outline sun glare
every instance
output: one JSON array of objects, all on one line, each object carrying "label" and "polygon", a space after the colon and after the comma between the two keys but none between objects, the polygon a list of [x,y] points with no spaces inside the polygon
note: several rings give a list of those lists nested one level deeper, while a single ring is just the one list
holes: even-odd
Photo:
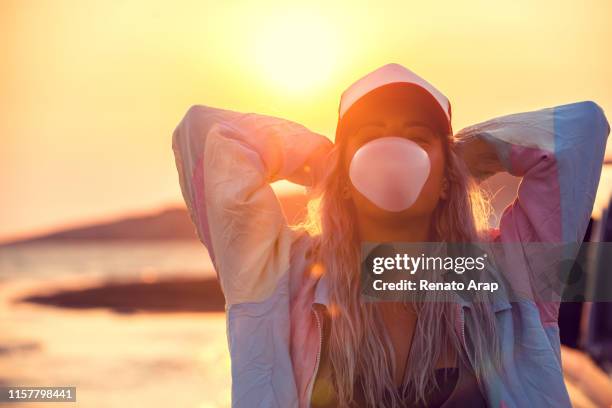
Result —
[{"label": "sun glare", "polygon": [[338,51],[332,26],[320,16],[303,13],[290,13],[276,16],[267,20],[261,25],[261,30],[255,37],[255,60],[266,80],[272,82],[287,92],[303,92],[322,85],[329,77],[338,57]]}]

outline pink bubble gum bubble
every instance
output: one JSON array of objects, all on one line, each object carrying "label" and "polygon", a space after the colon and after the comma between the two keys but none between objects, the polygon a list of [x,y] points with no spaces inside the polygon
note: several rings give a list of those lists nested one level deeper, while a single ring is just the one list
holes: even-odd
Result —
[{"label": "pink bubble gum bubble", "polygon": [[430,161],[427,153],[417,144],[410,140],[394,136],[389,136],[376,139],[365,144],[357,150],[350,163],[349,176],[355,188],[369,200],[383,210],[397,212],[405,210],[412,206],[417,199],[430,173]]}]

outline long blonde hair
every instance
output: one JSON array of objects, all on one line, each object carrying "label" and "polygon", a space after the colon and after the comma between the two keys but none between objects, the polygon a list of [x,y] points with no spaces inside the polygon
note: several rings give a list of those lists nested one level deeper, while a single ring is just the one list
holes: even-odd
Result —
[{"label": "long blonde hair", "polygon": [[[348,179],[342,160],[342,144],[336,144],[330,155],[329,169],[321,184],[314,189],[313,199],[308,203],[308,218],[297,227],[307,230],[313,237],[313,246],[328,280],[331,323],[328,347],[333,376],[333,384],[340,406],[348,406],[353,400],[356,385],[360,387],[368,407],[400,407],[403,393],[416,396],[416,401],[424,401],[425,395],[438,386],[434,374],[436,362],[451,348],[457,356],[463,356],[461,339],[454,328],[457,317],[457,305],[442,293],[438,299],[413,305],[418,316],[401,394],[395,387],[393,377],[396,363],[391,342],[375,304],[360,301],[360,244],[355,225],[355,209],[352,201],[343,197],[343,190]],[[477,242],[488,225],[489,209],[488,201],[477,185],[469,176],[465,165],[455,152],[452,137],[448,137],[445,144],[446,172],[449,187],[446,199],[440,201],[433,215],[432,232],[433,240],[443,242]],[[475,374],[480,384],[498,348],[493,313],[488,302],[475,302],[472,307],[473,327],[470,340],[474,352]]]}]

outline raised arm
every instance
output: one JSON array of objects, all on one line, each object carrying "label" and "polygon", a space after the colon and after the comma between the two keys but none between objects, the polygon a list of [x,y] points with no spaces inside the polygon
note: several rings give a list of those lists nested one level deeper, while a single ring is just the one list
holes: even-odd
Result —
[{"label": "raised arm", "polygon": [[[530,274],[542,274],[555,272],[545,264],[551,265],[550,259],[544,259],[537,243],[578,243],[582,242],[591,213],[600,176],[607,138],[610,128],[602,109],[593,102],[587,101],[499,117],[461,130],[457,135],[460,150],[473,175],[478,178],[484,178],[502,169],[522,178],[516,199],[504,212],[500,221],[498,242],[508,243],[506,247],[513,254],[506,254],[512,263],[511,268],[517,275],[524,269]],[[553,305],[547,305],[541,309],[542,318],[551,322],[556,321],[557,308]],[[533,276],[519,276],[510,277],[518,287],[534,281]],[[534,278],[542,284],[544,276]],[[537,298],[537,293],[530,293]]]},{"label": "raised arm", "polygon": [[[508,234],[522,242],[581,242],[590,216],[600,176],[607,138],[610,128],[602,109],[595,102],[586,101],[534,111],[503,116],[461,130],[456,136],[464,146],[466,161],[476,177],[482,178],[502,169],[522,178],[517,199],[505,212],[500,224],[501,234]],[[476,147],[479,142],[487,145],[495,154],[497,161],[491,159],[484,149]],[[480,151],[473,156],[473,151]]]},{"label": "raised arm", "polygon": [[297,123],[273,117],[249,113],[242,113],[203,106],[192,106],[173,132],[172,144],[182,193],[199,238],[209,251],[228,304],[261,301],[271,294],[281,276],[288,268],[289,252],[294,236],[285,219],[278,200],[268,183],[282,179],[303,179],[304,167],[331,147],[331,142],[325,137],[312,132]]}]

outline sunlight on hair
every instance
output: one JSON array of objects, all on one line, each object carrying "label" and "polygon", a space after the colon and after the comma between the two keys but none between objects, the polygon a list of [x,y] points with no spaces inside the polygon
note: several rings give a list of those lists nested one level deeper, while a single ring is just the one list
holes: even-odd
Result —
[{"label": "sunlight on hair", "polygon": [[332,302],[329,306],[328,309],[329,314],[332,319],[336,318],[340,313],[340,309],[337,304]]},{"label": "sunlight on hair", "polygon": [[315,263],[311,266],[310,273],[311,277],[315,278],[319,278],[320,277],[325,273],[325,269],[324,265],[319,262]]}]

